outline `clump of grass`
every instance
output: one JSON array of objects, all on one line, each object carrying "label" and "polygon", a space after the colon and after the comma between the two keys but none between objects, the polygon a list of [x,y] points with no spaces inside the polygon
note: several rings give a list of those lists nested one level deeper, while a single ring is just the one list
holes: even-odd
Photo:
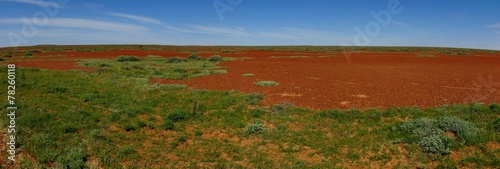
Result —
[{"label": "clump of grass", "polygon": [[255,122],[250,124],[246,126],[245,130],[245,134],[249,135],[252,134],[261,134],[265,132],[266,130],[261,121],[257,121]]},{"label": "clump of grass", "polygon": [[254,76],[254,74],[250,73],[246,73],[241,76],[247,77]]},{"label": "clump of grass", "polygon": [[59,156],[58,160],[57,160],[63,167],[64,168],[85,168],[87,167],[86,164],[88,154],[85,151],[81,150],[72,150],[64,156]]},{"label": "clump of grass", "polygon": [[274,81],[260,81],[253,84],[256,84],[254,85],[261,86],[276,86],[280,84]]},{"label": "clump of grass", "polygon": [[254,93],[252,94],[246,95],[244,98],[247,103],[248,101],[251,105],[255,105],[259,103],[259,101],[260,101],[265,98],[264,97],[262,94],[258,93]]},{"label": "clump of grass", "polygon": [[[416,143],[420,145],[423,151],[428,153],[445,155],[449,154],[454,147],[456,142],[460,145],[472,145],[477,143],[477,136],[478,128],[473,124],[456,117],[444,117],[437,119],[421,118],[406,122],[398,127],[393,127],[393,131],[399,131],[403,134],[405,143]],[[456,140],[454,137],[445,136],[445,132],[450,132],[456,136]]]},{"label": "clump of grass", "polygon": [[222,57],[219,55],[215,55],[211,56],[208,60],[209,61],[215,62],[222,61]]},{"label": "clump of grass", "polygon": [[116,60],[119,62],[136,62],[141,60],[137,57],[135,56],[119,56]]},{"label": "clump of grass", "polygon": [[493,127],[493,128],[495,131],[500,132],[500,118],[495,119],[492,123]]},{"label": "clump of grass", "polygon": [[134,131],[138,129],[138,126],[137,126],[133,124],[127,123],[123,126],[125,130],[126,131],[128,132],[129,131]]},{"label": "clump of grass", "polygon": [[12,53],[10,52],[4,52],[3,54],[2,52],[2,57],[12,57]]},{"label": "clump of grass", "polygon": [[5,59],[4,58],[0,58],[0,61],[5,61]]},{"label": "clump of grass", "polygon": [[203,60],[203,58],[196,53],[190,53],[192,54],[188,55],[188,59],[193,60]]},{"label": "clump of grass", "polygon": [[118,157],[123,158],[124,158],[128,157],[137,153],[137,152],[134,147],[128,146],[123,146],[118,149]]},{"label": "clump of grass", "polygon": [[165,120],[163,124],[161,126],[162,129],[167,130],[174,130],[175,126],[173,121],[169,119]]},{"label": "clump of grass", "polygon": [[172,58],[167,58],[166,63],[176,63],[187,62],[185,58],[179,57],[170,57]]}]

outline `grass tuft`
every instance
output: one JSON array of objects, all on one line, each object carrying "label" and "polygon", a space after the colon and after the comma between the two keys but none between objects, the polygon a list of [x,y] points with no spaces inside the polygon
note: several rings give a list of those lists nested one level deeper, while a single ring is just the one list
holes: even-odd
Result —
[{"label": "grass tuft", "polygon": [[280,84],[274,81],[260,81],[253,84],[256,84],[254,85],[261,86],[277,86]]}]

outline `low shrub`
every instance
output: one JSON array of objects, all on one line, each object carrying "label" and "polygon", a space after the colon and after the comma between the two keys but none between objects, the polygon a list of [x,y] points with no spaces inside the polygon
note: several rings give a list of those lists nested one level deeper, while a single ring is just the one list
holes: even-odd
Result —
[{"label": "low shrub", "polygon": [[500,132],[500,118],[495,119],[492,123],[493,127],[495,131]]},{"label": "low shrub", "polygon": [[172,121],[172,120],[167,119],[161,126],[162,129],[167,130],[174,130],[175,127],[173,122]]},{"label": "low shrub", "polygon": [[173,110],[170,114],[168,114],[166,118],[169,120],[171,120],[173,122],[185,121],[186,120],[189,118],[189,113],[186,111],[178,109]]},{"label": "low shrub", "polygon": [[248,77],[253,76],[255,75],[250,73],[246,73],[241,76]]},{"label": "low shrub", "polygon": [[186,59],[181,57],[170,57],[172,58],[167,58],[166,63],[177,63],[186,62]]},{"label": "low shrub", "polygon": [[8,52],[4,52],[3,54],[2,52],[2,57],[12,57],[12,53]]},{"label": "low shrub", "polygon": [[195,60],[202,60],[203,58],[196,53],[190,53],[192,54],[188,55],[188,59]]},{"label": "low shrub", "polygon": [[222,57],[219,55],[215,55],[211,56],[208,60],[209,61],[215,62],[222,61]]},{"label": "low shrub", "polygon": [[261,134],[265,132],[267,130],[264,127],[262,122],[261,121],[257,121],[253,123],[246,126],[245,130],[245,134],[249,135],[252,134]]},{"label": "low shrub", "polygon": [[[445,155],[449,154],[457,142],[460,145],[473,145],[477,143],[477,132],[480,130],[473,124],[456,117],[443,117],[438,119],[420,118],[409,121],[399,126],[392,127],[394,131],[399,131],[403,135],[405,143],[416,143],[420,145],[423,151],[428,153]],[[445,136],[445,132],[452,133],[453,136]]]},{"label": "low shrub", "polygon": [[86,163],[88,155],[85,151],[81,150],[71,150],[69,153],[63,156],[58,157],[57,161],[64,167],[62,168],[87,168]]},{"label": "low shrub", "polygon": [[263,86],[276,86],[280,84],[274,81],[260,81],[253,84],[256,84],[254,85]]},{"label": "low shrub", "polygon": [[258,93],[254,93],[252,94],[246,95],[244,98],[247,103],[248,101],[251,105],[255,105],[259,103],[259,101],[263,100],[264,98],[264,96],[262,94]]},{"label": "low shrub", "polygon": [[116,60],[119,62],[136,62],[141,60],[137,57],[135,56],[119,56]]}]

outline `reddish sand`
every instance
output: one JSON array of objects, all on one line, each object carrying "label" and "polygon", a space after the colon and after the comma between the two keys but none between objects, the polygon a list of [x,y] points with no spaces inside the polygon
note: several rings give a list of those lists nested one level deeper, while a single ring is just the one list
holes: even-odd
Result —
[{"label": "reddish sand", "polygon": [[[210,76],[187,80],[150,79],[153,82],[186,84],[190,87],[200,89],[223,90],[236,90],[249,93],[257,92],[265,95],[264,104],[280,104],[289,102],[295,105],[318,109],[337,108],[381,108],[405,106],[418,106],[423,107],[438,106],[446,104],[474,102],[495,103],[500,103],[500,57],[483,55],[469,56],[441,56],[430,58],[418,57],[413,53],[361,53],[353,54],[349,58],[337,57],[321,58],[317,57],[301,58],[270,58],[271,53],[261,53],[261,55],[254,54],[252,60],[225,62],[221,64],[228,72],[227,74]],[[252,84],[262,80],[269,80],[278,82],[280,86],[270,87],[263,87]],[[246,72],[256,75],[251,77],[243,77]],[[298,55],[290,54],[296,56],[303,56],[303,54]]]},{"label": "reddish sand", "polygon": [[[261,93],[265,95],[264,104],[281,104],[287,102],[300,106],[318,109],[337,108],[379,108],[409,106],[418,106],[422,107],[439,106],[446,104],[475,102],[492,103],[500,103],[500,54],[476,53],[472,56],[460,56],[438,55],[434,57],[417,57],[418,53],[406,52],[359,52],[346,57],[341,53],[334,53],[335,57],[324,57],[331,54],[320,52],[252,51],[239,51],[238,53],[220,54],[225,57],[252,57],[248,60],[225,62],[219,64],[229,72],[222,75],[214,75],[188,80],[151,79],[150,82],[187,84],[191,88],[215,90],[236,90],[248,93]],[[100,58],[115,58],[121,55],[132,55],[143,57],[150,55],[157,55],[166,57],[179,56],[187,57],[187,53],[167,51],[121,50],[108,52],[45,52],[37,54],[37,58],[30,58],[19,60],[15,63],[20,67],[28,67],[59,70],[93,70],[93,69],[75,65],[79,59]],[[263,80],[277,81],[280,86],[268,87],[256,86],[254,83]],[[205,58],[218,52],[205,51],[199,54]],[[289,56],[307,56],[307,58],[283,58]],[[243,77],[244,73],[251,73],[255,76]]]}]

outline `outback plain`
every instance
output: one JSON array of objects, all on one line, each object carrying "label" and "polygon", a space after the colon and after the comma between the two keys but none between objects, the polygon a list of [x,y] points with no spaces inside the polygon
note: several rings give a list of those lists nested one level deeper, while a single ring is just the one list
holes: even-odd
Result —
[{"label": "outback plain", "polygon": [[[348,47],[326,46],[172,46],[150,45],[40,45],[38,46],[0,48],[2,71],[0,71],[2,90],[9,86],[7,65],[15,64],[16,133],[16,162],[8,161],[8,153],[2,153],[0,164],[3,168],[497,168],[500,164],[500,51],[457,48],[415,47]],[[1,152],[7,152],[9,118],[1,118]],[[7,112],[8,103],[3,101],[2,112]]]}]

